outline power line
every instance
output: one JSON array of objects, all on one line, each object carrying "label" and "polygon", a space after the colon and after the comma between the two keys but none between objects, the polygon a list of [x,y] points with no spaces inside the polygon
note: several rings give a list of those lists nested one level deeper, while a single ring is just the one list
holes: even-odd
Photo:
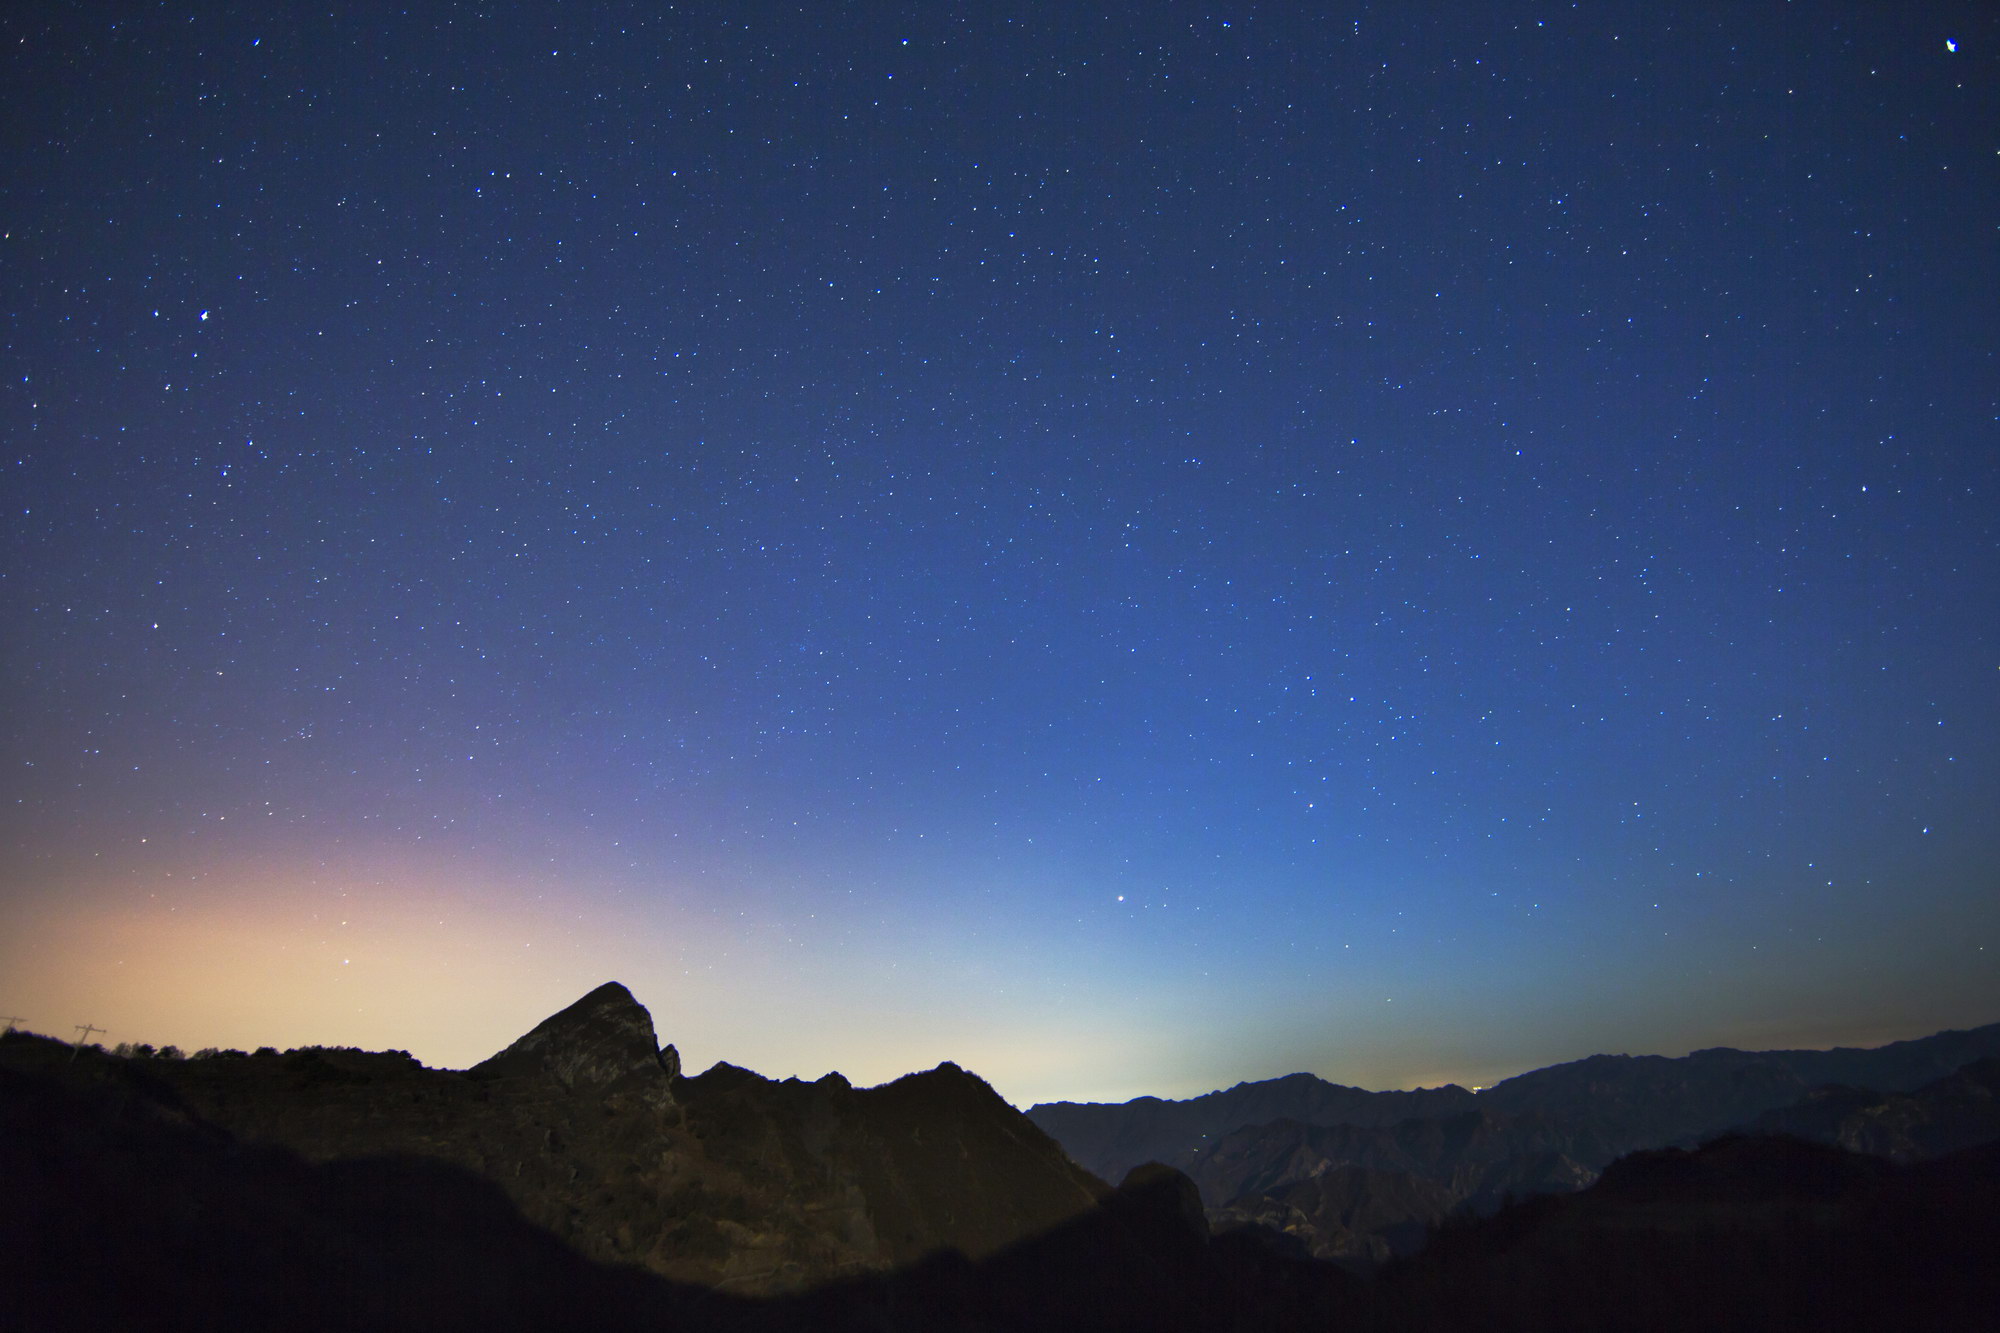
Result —
[{"label": "power line", "polygon": [[73,1046],[71,1062],[72,1064],[92,1033],[108,1034],[108,1030],[89,1024],[74,1025],[79,1034],[79,1038]]}]

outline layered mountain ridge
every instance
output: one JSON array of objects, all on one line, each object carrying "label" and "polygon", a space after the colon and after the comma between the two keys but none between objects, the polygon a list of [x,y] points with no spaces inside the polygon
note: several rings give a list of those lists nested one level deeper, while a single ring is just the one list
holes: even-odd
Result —
[{"label": "layered mountain ridge", "polygon": [[1026,1111],[1029,1118],[1059,1141],[1079,1164],[1104,1178],[1119,1178],[1135,1166],[1151,1160],[1181,1167],[1193,1161],[1219,1136],[1242,1126],[1284,1120],[1313,1124],[1387,1126],[1409,1119],[1433,1119],[1473,1109],[1476,1094],[1456,1085],[1424,1090],[1376,1092],[1332,1083],[1303,1072],[1268,1080],[1244,1083],[1181,1102],[1146,1096],[1118,1104],[1056,1102],[1037,1104]]},{"label": "layered mountain ridge", "polygon": [[1298,1073],[1179,1101],[1142,1098],[1119,1104],[1043,1103],[1027,1112],[1089,1169],[1112,1178],[1140,1160],[1159,1160],[1185,1171],[1198,1184],[1213,1224],[1274,1226],[1322,1258],[1370,1265],[1409,1251],[1446,1215],[1490,1212],[1510,1197],[1573,1191],[1588,1186],[1609,1163],[1631,1152],[1695,1143],[1733,1129],[1791,1133],[1907,1161],[2000,1137],[1976,1062],[2000,1056],[2000,1023],[1866,1049],[1748,1051],[1713,1047],[1681,1057],[1601,1055],[1525,1073],[1478,1093],[1455,1085],[1409,1092],[1368,1092]]},{"label": "layered mountain ridge", "polygon": [[1623,1153],[1723,1131],[1800,1099],[1821,1085],[1840,1084],[1884,1091],[1910,1091],[1976,1060],[2000,1057],[2000,1023],[1867,1048],[1752,1051],[1710,1047],[1679,1058],[1651,1055],[1601,1054],[1520,1074],[1477,1093],[1455,1084],[1410,1091],[1372,1091],[1336,1084],[1304,1072],[1253,1082],[1179,1101],[1145,1096],[1121,1103],[1041,1103],[1028,1108],[1028,1117],[1062,1143],[1080,1165],[1112,1179],[1142,1162],[1157,1161],[1186,1168],[1223,1135],[1253,1125],[1289,1120],[1309,1125],[1390,1126],[1407,1119],[1442,1119],[1476,1109],[1512,1114],[1544,1114],[1576,1125],[1594,1146],[1588,1154],[1597,1167]]}]

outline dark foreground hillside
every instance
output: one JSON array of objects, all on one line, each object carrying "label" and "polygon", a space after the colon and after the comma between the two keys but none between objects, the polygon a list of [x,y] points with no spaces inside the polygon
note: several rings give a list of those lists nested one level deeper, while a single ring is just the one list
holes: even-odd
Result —
[{"label": "dark foreground hillside", "polygon": [[1649,1333],[1689,1330],[1936,1330],[1992,1328],[2000,1305],[2000,1144],[1907,1166],[1793,1139],[1729,1137],[1695,1149],[1638,1153],[1613,1163],[1593,1187],[1578,1194],[1536,1197],[1479,1222],[1444,1228],[1422,1254],[1382,1270],[1371,1289],[1371,1329],[1421,1333],[1582,1333],[1613,1329]]}]

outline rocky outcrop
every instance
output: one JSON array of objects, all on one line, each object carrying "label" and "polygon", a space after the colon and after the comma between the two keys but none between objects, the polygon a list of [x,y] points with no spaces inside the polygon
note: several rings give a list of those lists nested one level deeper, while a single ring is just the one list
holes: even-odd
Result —
[{"label": "rocky outcrop", "polygon": [[678,1054],[672,1046],[659,1048],[650,1013],[618,982],[608,982],[542,1022],[498,1054],[466,1071],[473,1079],[546,1078],[566,1092],[603,1095],[631,1091],[665,1108],[673,1103],[672,1085],[680,1074]]}]

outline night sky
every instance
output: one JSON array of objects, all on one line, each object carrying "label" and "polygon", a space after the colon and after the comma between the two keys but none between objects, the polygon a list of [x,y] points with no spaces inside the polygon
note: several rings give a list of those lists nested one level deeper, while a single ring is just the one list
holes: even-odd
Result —
[{"label": "night sky", "polygon": [[2000,1019],[2000,14],[1990,3],[980,4],[731,4],[71,5],[30,1],[0,13],[4,530],[0,574],[0,1011],[56,1036],[91,1021],[114,1042],[385,1046],[464,1066],[607,978],[627,982],[689,1062],[873,1082],[953,1058],[1017,1101],[1186,1094],[1300,1069],[1368,1087],[1480,1082],[1592,1052],[1873,1043]]}]

